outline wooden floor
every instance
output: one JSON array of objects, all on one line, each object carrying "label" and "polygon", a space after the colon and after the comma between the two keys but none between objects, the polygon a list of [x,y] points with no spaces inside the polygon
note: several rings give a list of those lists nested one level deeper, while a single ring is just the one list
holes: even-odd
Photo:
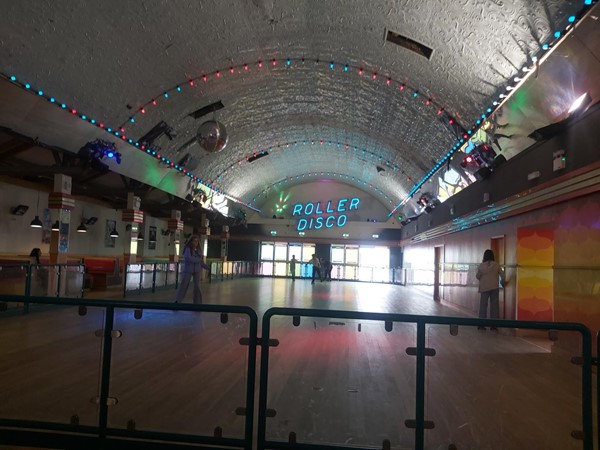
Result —
[{"label": "wooden floor", "polygon": [[[272,318],[272,337],[280,341],[270,352],[268,405],[277,415],[267,420],[267,439],[286,441],[293,431],[298,442],[381,447],[386,438],[394,449],[414,449],[414,432],[404,424],[415,416],[415,358],[407,354],[405,348],[415,346],[416,328],[413,324],[396,324],[389,333],[380,322],[331,318],[305,319],[296,327],[287,316]],[[571,436],[572,431],[581,429],[581,369],[570,362],[571,357],[541,334],[501,329],[498,333],[463,326],[455,337],[446,325],[427,327],[427,346],[437,351],[426,363],[426,419],[435,425],[426,434],[426,449],[448,449],[452,443],[459,449],[582,449],[582,443]],[[247,356],[248,348],[238,341],[248,334],[248,319],[243,315],[231,315],[224,325],[217,313],[145,310],[138,320],[130,309],[118,310],[115,325],[123,335],[113,341],[110,394],[115,403],[109,407],[109,426],[125,428],[135,422],[136,429],[210,435],[220,426],[225,437],[243,437],[243,419],[235,410],[244,405]],[[77,307],[33,307],[30,315],[0,312],[0,417],[69,422],[75,415],[82,425],[96,425],[101,341],[96,332],[102,328],[103,309],[90,307],[86,315],[79,315]],[[429,292],[392,285],[343,282],[316,282],[268,278],[236,280],[202,285],[205,304],[249,306],[257,312],[260,321],[265,311],[273,306],[426,315],[459,316],[458,312],[433,301]],[[128,296],[127,300],[173,301],[173,290],[154,294]],[[86,298],[121,298],[118,291],[86,294]],[[186,301],[191,303],[191,289]]]}]

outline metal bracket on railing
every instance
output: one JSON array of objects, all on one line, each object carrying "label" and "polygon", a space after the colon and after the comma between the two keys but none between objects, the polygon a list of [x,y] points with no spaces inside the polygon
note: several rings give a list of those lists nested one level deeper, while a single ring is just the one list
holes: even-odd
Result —
[{"label": "metal bracket on railing", "polygon": [[459,329],[458,325],[454,324],[450,324],[449,327],[449,329],[450,335],[455,336],[457,336],[459,331]]},{"label": "metal bracket on railing", "polygon": [[[114,330],[114,328],[111,332],[111,338],[116,339],[121,337],[122,335],[122,331],[120,330]],[[99,329],[95,331],[94,334],[97,337],[104,337],[104,329]]]},{"label": "metal bracket on railing", "polygon": [[126,425],[127,430],[131,430],[132,431],[136,429],[136,424],[135,420],[131,419],[127,422],[127,427]]},{"label": "metal bracket on railing", "polygon": [[222,427],[218,426],[214,428],[213,435],[216,438],[222,438],[223,436],[223,431]]},{"label": "metal bracket on railing", "polygon": [[[272,347],[276,347],[280,344],[278,339],[269,339],[268,342],[268,346]],[[239,343],[242,345],[249,345],[250,343],[250,338],[247,337],[243,337],[239,339]],[[261,339],[259,336],[256,340],[256,345],[258,346],[262,346],[265,342],[262,337]]]},{"label": "metal bracket on railing", "polygon": [[220,321],[222,324],[226,324],[228,321],[228,314],[226,313],[221,313],[220,316]]},{"label": "metal bracket on railing", "polygon": [[87,313],[87,307],[83,305],[80,305],[78,309],[78,314],[81,316],[85,316]]},{"label": "metal bracket on railing", "polygon": [[391,450],[391,443],[389,439],[384,439],[382,443],[382,450]]},{"label": "metal bracket on railing", "polygon": [[134,312],[134,318],[138,320],[142,318],[143,313],[143,309],[135,309]]},{"label": "metal bracket on railing", "polygon": [[79,416],[76,414],[75,414],[70,417],[70,424],[73,425],[79,425],[80,421]]}]

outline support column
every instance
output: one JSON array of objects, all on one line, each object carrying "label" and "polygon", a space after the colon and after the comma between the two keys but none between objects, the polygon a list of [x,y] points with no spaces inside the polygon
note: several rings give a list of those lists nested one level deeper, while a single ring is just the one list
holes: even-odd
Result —
[{"label": "support column", "polygon": [[[72,184],[71,177],[63,174],[56,174],[54,177],[54,191],[48,195],[48,207],[51,211],[51,220],[53,225],[57,220],[59,224],[58,231],[51,232],[51,238],[49,250],[49,258],[51,264],[66,264],[68,255],[69,245],[69,236],[71,212],[75,207],[75,200],[71,193],[71,188]],[[50,270],[48,276],[48,296],[54,296],[57,291],[58,281],[58,271]],[[65,294],[66,290],[66,282],[62,282],[59,294],[61,296]]]},{"label": "support column", "polygon": [[168,221],[169,239],[170,239],[169,246],[169,262],[175,262],[179,261],[180,249],[180,243],[181,233],[185,224],[181,220],[181,212],[178,210],[171,210],[171,217]]},{"label": "support column", "polygon": [[137,262],[137,253],[139,229],[140,224],[143,223],[144,215],[140,209],[141,199],[132,193],[128,193],[127,204],[127,208],[122,211],[122,221],[126,223],[125,234],[123,243],[124,265]]}]

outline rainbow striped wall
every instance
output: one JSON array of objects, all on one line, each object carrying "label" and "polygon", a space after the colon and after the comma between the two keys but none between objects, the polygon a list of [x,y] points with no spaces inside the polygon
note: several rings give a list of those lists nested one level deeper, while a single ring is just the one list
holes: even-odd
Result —
[{"label": "rainbow striped wall", "polygon": [[518,320],[553,321],[554,315],[554,230],[534,228],[519,228],[517,232],[517,316]]}]

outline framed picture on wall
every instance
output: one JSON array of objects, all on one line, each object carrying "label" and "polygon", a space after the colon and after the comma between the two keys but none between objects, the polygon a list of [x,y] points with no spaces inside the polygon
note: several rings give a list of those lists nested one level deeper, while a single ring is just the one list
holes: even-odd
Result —
[{"label": "framed picture on wall", "polygon": [[148,235],[149,233],[148,244],[148,249],[150,250],[154,250],[156,249],[157,229],[155,226],[149,226],[149,230]]},{"label": "framed picture on wall", "polygon": [[105,235],[105,239],[104,241],[105,247],[115,247],[115,242],[116,238],[111,237],[110,234],[112,230],[116,228],[116,221],[114,220],[107,219],[106,222]]}]

